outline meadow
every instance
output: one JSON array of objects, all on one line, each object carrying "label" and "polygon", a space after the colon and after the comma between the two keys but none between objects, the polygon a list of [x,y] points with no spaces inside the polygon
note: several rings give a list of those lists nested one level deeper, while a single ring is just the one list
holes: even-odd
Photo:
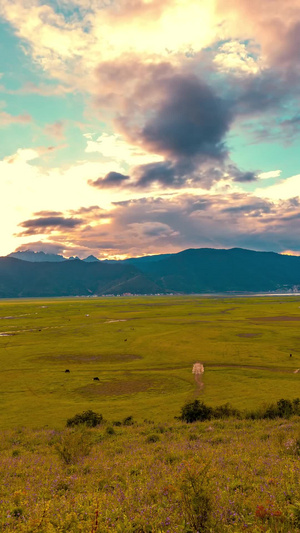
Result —
[{"label": "meadow", "polygon": [[63,299],[39,300],[3,300],[0,305],[0,428],[9,428],[18,426],[59,428],[64,426],[66,419],[78,412],[91,409],[102,414],[106,418],[133,416],[138,422],[147,419],[164,422],[175,417],[184,403],[199,396],[192,374],[192,365],[198,359],[204,362],[205,370],[201,399],[213,406],[229,402],[238,409],[254,408],[261,403],[286,398],[298,398],[300,374],[293,374],[300,366],[300,297],[294,296],[222,298],[180,297],[170,297]]},{"label": "meadow", "polygon": [[[213,407],[228,403],[240,410],[252,410],[281,398],[292,399],[299,397],[300,361],[300,297],[173,297],[28,300],[2,301],[0,316],[0,531],[7,533],[197,533],[248,532],[289,533],[300,531],[300,434],[299,417],[269,420],[229,419],[187,423],[177,419],[184,404],[198,399]],[[93,429],[81,425],[67,429],[66,419],[87,410],[103,414],[103,422]],[[192,374],[192,364],[199,359],[205,363],[204,388],[197,387]]]}]

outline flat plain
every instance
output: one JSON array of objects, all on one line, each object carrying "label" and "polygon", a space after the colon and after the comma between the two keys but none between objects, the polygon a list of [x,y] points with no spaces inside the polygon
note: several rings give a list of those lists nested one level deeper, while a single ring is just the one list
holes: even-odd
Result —
[{"label": "flat plain", "polygon": [[[294,373],[300,366],[300,296],[277,295],[256,297],[176,296],[12,300],[1,300],[0,308],[0,427],[64,427],[67,418],[88,409],[101,413],[107,419],[112,420],[132,416],[138,421],[149,420],[165,422],[180,414],[180,409],[185,402],[198,398],[213,406],[228,403],[240,409],[249,409],[283,398],[292,399],[300,396],[300,373]],[[192,373],[192,364],[199,359],[205,368],[203,389],[197,388]]]}]

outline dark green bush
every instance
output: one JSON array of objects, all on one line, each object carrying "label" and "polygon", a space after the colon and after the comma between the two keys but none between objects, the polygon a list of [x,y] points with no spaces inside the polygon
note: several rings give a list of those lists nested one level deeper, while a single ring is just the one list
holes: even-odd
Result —
[{"label": "dark green bush", "polygon": [[123,425],[126,426],[133,425],[134,421],[133,422],[133,417],[131,416],[129,416],[123,419]]},{"label": "dark green bush", "polygon": [[228,403],[225,404],[214,408],[212,408],[212,417],[218,419],[223,419],[231,417],[241,418],[241,412],[237,409],[234,408]]},{"label": "dark green bush", "polygon": [[107,435],[115,435],[116,433],[113,427],[112,426],[108,426],[105,431]]},{"label": "dark green bush", "polygon": [[68,427],[74,427],[79,425],[84,424],[88,427],[95,427],[99,425],[103,422],[103,416],[100,414],[96,413],[91,410],[87,410],[80,414],[77,414],[73,417],[68,419],[66,425]]},{"label": "dark green bush", "polygon": [[276,402],[268,405],[265,405],[256,410],[246,413],[246,418],[257,419],[267,419],[284,418],[288,419],[293,415],[300,415],[300,399],[298,398],[293,400],[281,399]]},{"label": "dark green bush", "polygon": [[211,407],[206,406],[203,402],[198,400],[194,400],[193,402],[190,402],[184,405],[181,410],[181,415],[179,419],[189,423],[197,421],[211,420],[212,416],[213,411]]}]

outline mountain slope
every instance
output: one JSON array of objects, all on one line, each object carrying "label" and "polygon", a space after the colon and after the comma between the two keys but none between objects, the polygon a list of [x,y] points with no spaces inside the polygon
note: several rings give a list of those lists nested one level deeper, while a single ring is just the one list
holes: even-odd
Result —
[{"label": "mountain slope", "polygon": [[32,263],[8,257],[0,258],[0,297],[27,297],[50,296],[66,296],[102,294],[117,294],[126,292],[137,293],[141,291],[145,293],[157,292],[159,288],[154,282],[132,265],[114,264],[105,264],[98,262],[86,263],[78,260],[66,261],[59,263]]},{"label": "mountain slope", "polygon": [[134,265],[127,261],[108,262],[104,261],[82,261],[77,259],[59,262],[30,262],[8,257],[0,258],[0,297],[60,296],[116,294],[132,293],[137,294],[168,293],[187,293],[250,292],[259,292],[282,291],[300,289],[300,257],[286,256],[270,252],[257,252],[236,248],[229,250],[203,249],[189,249],[176,254],[157,256],[152,260],[145,258],[137,258]]},{"label": "mountain slope", "polygon": [[236,248],[229,250],[203,249],[189,249],[155,263],[139,263],[140,270],[147,274],[158,284],[162,286],[164,290],[189,293],[196,292],[228,292],[232,291],[261,292],[274,291],[280,289],[288,289],[300,284],[300,257],[286,256],[270,252],[258,252]]}]

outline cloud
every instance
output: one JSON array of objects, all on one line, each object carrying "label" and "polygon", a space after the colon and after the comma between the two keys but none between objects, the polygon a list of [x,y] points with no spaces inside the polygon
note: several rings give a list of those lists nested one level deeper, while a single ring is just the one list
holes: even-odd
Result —
[{"label": "cloud", "polygon": [[58,217],[64,214],[60,211],[39,211],[32,214],[35,216],[40,217]]},{"label": "cloud", "polygon": [[230,164],[229,164],[226,169],[228,173],[229,177],[231,177],[235,182],[246,183],[256,181],[258,177],[256,172],[250,171],[243,171],[236,167],[236,165]]},{"label": "cloud", "polygon": [[89,133],[84,135],[87,140],[87,146],[85,150],[86,153],[99,153],[106,158],[125,163],[128,165],[137,165],[149,162],[158,161],[162,159],[161,156],[152,153],[150,154],[142,148],[127,142],[120,135],[103,133],[95,140],[93,134]]},{"label": "cloud", "polygon": [[0,111],[0,127],[4,127],[8,126],[12,124],[17,124],[26,125],[32,122],[32,118],[29,114],[25,113],[20,115],[12,115],[4,111]]},{"label": "cloud", "polygon": [[169,157],[180,158],[200,156],[206,158],[223,159],[227,152],[224,145],[224,139],[232,120],[232,115],[229,105],[215,94],[213,90],[195,76],[184,76],[173,76],[162,84],[163,99],[153,117],[149,118],[140,132],[143,142],[153,150],[164,154]]},{"label": "cloud", "polygon": [[257,196],[277,201],[282,199],[289,200],[295,198],[300,197],[300,174],[281,180],[277,183],[266,188],[258,188],[254,191]]},{"label": "cloud", "polygon": [[254,0],[250,2],[247,0],[216,0],[217,16],[221,16],[225,21],[224,28],[231,36],[255,39],[260,44],[265,63],[271,66],[289,71],[289,76],[298,69],[300,64],[299,57],[300,33],[299,34],[300,20],[300,6],[298,0],[286,0],[283,2],[280,0],[273,0],[263,3],[258,0]]},{"label": "cloud", "polygon": [[128,180],[129,180],[129,176],[121,174],[121,173],[111,171],[103,178],[101,178],[101,177],[94,181],[92,180],[88,180],[88,184],[94,187],[98,188],[113,187],[117,187],[121,185]]},{"label": "cloud", "polygon": [[79,225],[82,225],[83,221],[82,219],[71,218],[67,218],[59,216],[48,216],[46,217],[41,217],[24,221],[19,224],[22,228],[26,228],[26,231],[20,232],[18,236],[31,235],[39,234],[44,233],[51,233],[52,230],[58,230],[66,227],[69,231]]},{"label": "cloud", "polygon": [[63,254],[65,248],[64,247],[61,243],[39,241],[35,242],[28,242],[25,247],[24,245],[19,246],[14,250],[15,252],[20,251],[24,251],[29,250],[37,252],[43,251],[44,253],[59,254]]},{"label": "cloud", "polygon": [[274,170],[270,171],[264,172],[258,174],[258,178],[261,179],[268,179],[280,177],[282,170]]},{"label": "cloud", "polygon": [[[176,252],[191,247],[231,248],[236,247],[283,252],[287,250],[299,251],[298,222],[300,215],[300,203],[295,200],[275,201],[248,193],[233,192],[229,194],[198,195],[185,193],[163,197],[146,197],[116,202],[112,208],[100,212],[89,219],[85,219],[85,224],[70,228],[63,224],[55,229],[55,237],[51,237],[51,227],[47,228],[45,242],[61,243],[62,248],[71,250],[71,254],[83,257],[91,253],[98,257],[116,257],[137,256],[145,254]],[[63,218],[70,218],[67,211]]]},{"label": "cloud", "polygon": [[62,121],[57,121],[51,124],[47,124],[44,128],[44,133],[53,137],[58,140],[64,140],[65,138],[65,123]]},{"label": "cloud", "polygon": [[217,52],[214,57],[213,62],[217,67],[221,71],[228,74],[239,77],[244,77],[245,75],[254,75],[259,73],[261,69],[258,51],[253,45],[249,47],[246,43],[235,40],[230,40],[219,45]]}]

